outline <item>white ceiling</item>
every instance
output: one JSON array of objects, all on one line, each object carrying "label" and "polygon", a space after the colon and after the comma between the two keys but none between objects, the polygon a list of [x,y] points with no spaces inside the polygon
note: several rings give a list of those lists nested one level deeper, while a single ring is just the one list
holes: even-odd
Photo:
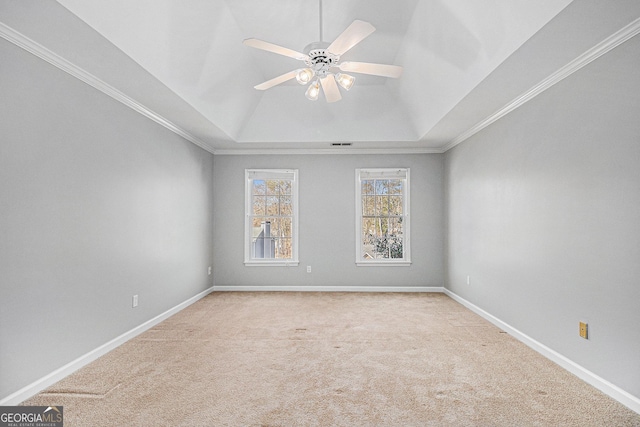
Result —
[{"label": "white ceiling", "polygon": [[[576,28],[576,38],[559,47],[551,36],[562,37],[562,27],[586,19],[596,19],[596,11],[583,9],[570,0],[323,0],[321,9],[318,0],[56,0],[0,0],[0,20],[22,35],[135,101],[211,151],[266,149],[327,149],[331,142],[353,142],[353,148],[425,151],[441,151],[453,140],[517,96],[619,28],[619,22],[610,22],[602,34],[587,28]],[[404,73],[398,80],[358,74],[355,86],[336,103],[306,100],[303,87],[292,81],[264,91],[254,90],[255,85],[301,66],[300,61],[242,45],[242,39],[254,37],[300,51],[311,42],[319,41],[321,21],[324,41],[330,42],[357,18],[374,24],[376,31],[341,58],[347,60],[402,65]]]}]

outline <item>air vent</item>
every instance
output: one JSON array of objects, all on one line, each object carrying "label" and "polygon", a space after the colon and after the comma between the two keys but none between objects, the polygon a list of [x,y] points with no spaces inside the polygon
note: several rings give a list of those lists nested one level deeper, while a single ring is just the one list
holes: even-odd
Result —
[{"label": "air vent", "polygon": [[331,143],[332,146],[351,146],[352,144],[353,143],[349,143],[343,142],[345,143]]}]

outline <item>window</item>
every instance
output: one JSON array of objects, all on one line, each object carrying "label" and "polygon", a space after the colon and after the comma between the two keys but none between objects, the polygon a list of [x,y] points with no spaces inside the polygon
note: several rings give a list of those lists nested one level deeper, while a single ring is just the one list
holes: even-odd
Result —
[{"label": "window", "polygon": [[409,226],[409,169],[356,169],[356,263],[360,265],[410,265]]},{"label": "window", "polygon": [[298,170],[254,169],[247,169],[245,173],[246,198],[245,207],[245,265],[298,265],[298,244],[297,240],[298,230]]}]

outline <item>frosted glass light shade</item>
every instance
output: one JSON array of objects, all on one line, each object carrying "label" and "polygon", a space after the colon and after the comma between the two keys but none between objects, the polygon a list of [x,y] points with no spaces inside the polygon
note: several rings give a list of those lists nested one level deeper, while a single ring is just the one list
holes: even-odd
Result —
[{"label": "frosted glass light shade", "polygon": [[348,90],[352,87],[355,81],[355,77],[346,74],[340,73],[335,74],[335,79],[338,84],[345,89]]},{"label": "frosted glass light shade", "polygon": [[320,87],[319,80],[316,79],[308,88],[305,93],[305,96],[310,100],[317,100],[319,95],[320,89]]},{"label": "frosted glass light shade", "polygon": [[313,77],[313,71],[309,68],[303,68],[305,69],[300,69],[296,75],[296,79],[299,84],[304,85],[305,85],[310,82]]}]

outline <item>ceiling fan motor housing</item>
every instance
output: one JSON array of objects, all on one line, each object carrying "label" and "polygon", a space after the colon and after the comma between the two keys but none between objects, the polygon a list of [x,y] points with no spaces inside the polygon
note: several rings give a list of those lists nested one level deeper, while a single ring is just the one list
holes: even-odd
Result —
[{"label": "ceiling fan motor housing", "polygon": [[338,55],[333,54],[326,49],[330,45],[325,42],[315,42],[306,46],[305,49],[308,57],[305,61],[306,65],[313,70],[316,76],[323,78],[329,74],[331,67],[335,67],[340,59]]}]

